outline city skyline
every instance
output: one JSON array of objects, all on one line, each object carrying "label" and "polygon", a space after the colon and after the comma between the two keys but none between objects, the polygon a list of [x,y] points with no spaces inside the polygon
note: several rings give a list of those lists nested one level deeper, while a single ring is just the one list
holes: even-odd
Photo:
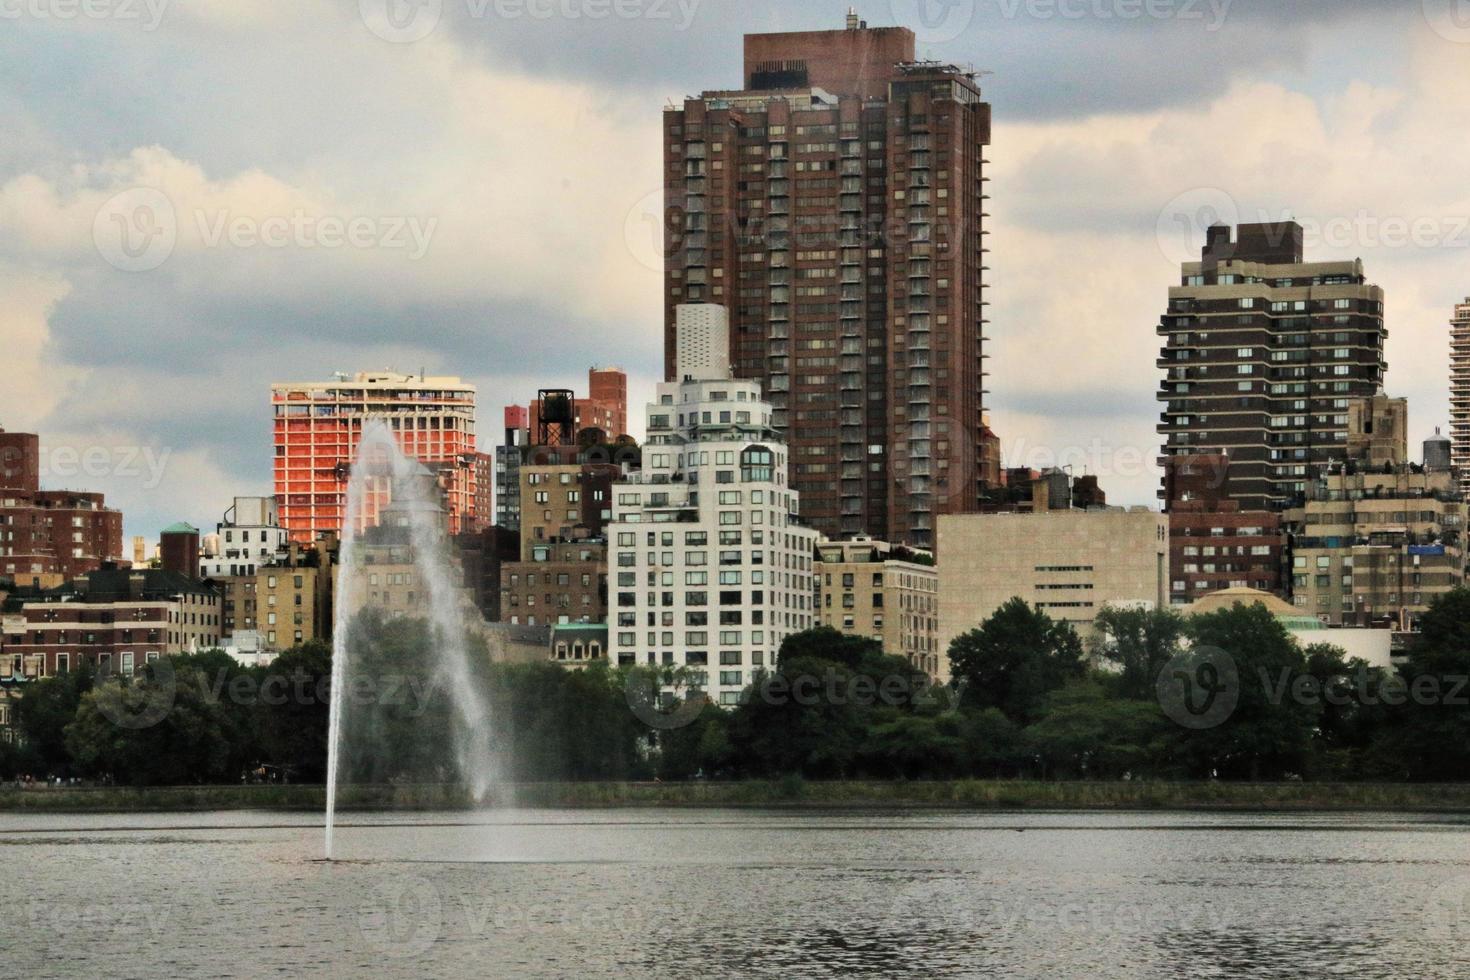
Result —
[{"label": "city skyline", "polygon": [[[0,397],[0,427],[40,433],[49,454],[46,486],[102,491],[127,517],[127,535],[150,535],[179,519],[209,528],[234,496],[269,490],[269,429],[259,410],[271,380],[385,368],[458,375],[478,387],[480,449],[489,453],[501,408],[541,386],[577,387],[587,365],[614,359],[629,370],[629,402],[644,404],[660,372],[659,135],[663,106],[740,73],[740,34],[839,26],[846,4],[698,6],[683,31],[677,5],[635,24],[562,17],[474,19],[446,4],[443,22],[419,42],[385,41],[352,5],[244,13],[209,4],[164,11],[157,25],[90,22],[79,35],[34,18],[0,44],[16,77],[44,78],[41,62],[66,61],[68,37],[116,52],[75,67],[80,79],[116,64],[165,63],[189,100],[120,88],[83,126],[58,111],[44,87],[13,86],[16,137],[0,150],[0,283],[10,301],[0,318],[15,373]],[[1008,466],[1042,465],[1071,447],[1119,504],[1157,503],[1156,368],[1159,299],[1214,217],[1233,223],[1297,217],[1314,261],[1362,258],[1388,298],[1387,393],[1409,398],[1411,445],[1448,423],[1448,316],[1467,291],[1462,263],[1470,205],[1454,171],[1461,66],[1470,49],[1420,4],[1314,6],[1293,20],[1240,0],[1213,30],[1207,6],[1202,20],[1044,16],[1039,6],[976,7],[964,25],[926,25],[909,3],[859,5],[871,26],[913,25],[922,56],[976,66],[993,111],[989,406]],[[175,243],[157,268],[124,271],[134,260],[105,247],[111,200],[134,205],[138,187],[158,187],[173,209]],[[342,63],[336,71],[301,71],[315,40],[330,39]],[[364,219],[360,248],[331,246],[332,224]],[[96,472],[55,455],[57,448],[107,453]],[[229,44],[244,35],[260,42],[248,71]],[[534,147],[503,134],[534,124],[544,136]],[[594,49],[610,36],[621,53],[615,64]]]}]

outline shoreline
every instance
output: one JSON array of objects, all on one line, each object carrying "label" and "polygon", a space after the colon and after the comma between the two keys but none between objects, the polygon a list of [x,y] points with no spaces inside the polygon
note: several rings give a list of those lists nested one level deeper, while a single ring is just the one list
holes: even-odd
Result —
[{"label": "shoreline", "polygon": [[[1024,810],[1154,810],[1266,812],[1318,812],[1385,811],[1437,813],[1470,813],[1470,784],[1062,782],[960,780],[941,782],[810,782],[788,779],[771,781],[660,783],[524,783],[511,786],[488,803],[492,806],[577,809],[668,807],[708,808]],[[214,810],[320,811],[326,803],[323,785],[284,785],[127,788],[123,787],[0,788],[0,813],[200,812]],[[340,792],[342,811],[470,810],[480,808],[457,787],[436,785],[345,787]]]}]

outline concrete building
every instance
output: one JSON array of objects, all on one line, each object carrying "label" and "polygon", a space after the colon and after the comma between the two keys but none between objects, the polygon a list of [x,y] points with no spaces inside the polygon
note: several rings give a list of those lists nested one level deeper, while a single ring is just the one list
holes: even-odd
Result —
[{"label": "concrete building", "polygon": [[896,548],[886,542],[860,537],[845,542],[818,542],[816,573],[818,623],[851,635],[880,641],[886,654],[905,657],[915,667],[936,678],[941,670],[938,640],[938,608],[939,574],[929,553]]},{"label": "concrete building", "polygon": [[217,579],[227,576],[251,576],[259,568],[273,563],[288,554],[288,533],[280,523],[276,499],[272,497],[235,497],[205,547],[205,553],[199,564],[200,578]]},{"label": "concrete building", "polygon": [[561,541],[574,541],[602,537],[606,523],[612,518],[612,487],[639,459],[636,446],[612,447],[601,444],[584,448],[575,446],[540,446],[528,449],[519,467],[521,504],[520,536],[522,560],[530,560],[534,547]]},{"label": "concrete building", "polygon": [[106,506],[104,494],[66,490],[42,490],[40,486],[40,446],[37,434],[0,431],[0,575],[26,583],[38,581],[37,577],[58,575],[68,578],[111,564],[123,563],[123,514]]},{"label": "concrete building", "polygon": [[1470,494],[1470,296],[1462,303],[1456,304],[1451,324],[1450,389],[1450,436],[1452,443],[1452,464],[1459,475],[1461,493]]},{"label": "concrete building", "polygon": [[[274,475],[280,522],[297,542],[309,543],[322,533],[341,534],[346,508],[346,484],[364,424],[375,419],[388,422],[402,451],[427,467],[437,478],[452,533],[488,526],[490,515],[476,513],[477,501],[484,500],[475,483],[484,469],[475,444],[475,387],[455,377],[429,377],[388,372],[343,374],[327,382],[280,383],[272,384],[275,454]],[[364,518],[370,525],[386,500],[386,491],[371,495]]]},{"label": "concrete building", "polygon": [[799,494],[789,486],[787,448],[772,425],[772,409],[755,381],[732,379],[720,353],[729,349],[724,318],[686,319],[678,360],[682,381],[658,384],[655,404],[648,405],[648,433],[642,469],[615,484],[614,518],[606,530],[613,553],[610,608],[616,618],[610,643],[617,664],[655,664],[691,668],[698,686],[719,704],[734,705],[756,671],[773,666],[783,638],[814,626],[813,551],[818,534],[798,522]]},{"label": "concrete building", "polygon": [[215,649],[221,642],[221,598],[217,589],[186,576],[159,569],[137,570],[105,568],[79,575],[66,586],[44,592],[23,604],[24,629],[18,642],[6,644],[6,654],[11,660],[12,672],[30,676],[53,676],[86,662],[101,672],[132,673],[137,667],[161,657]]},{"label": "concrete building", "polygon": [[1292,593],[1296,607],[1330,625],[1415,632],[1419,617],[1436,597],[1464,584],[1466,504],[1454,472],[1384,461],[1404,458],[1405,407],[1402,399],[1368,398],[1351,414],[1356,426],[1373,426],[1373,433],[1355,432],[1352,440],[1364,453],[1328,469],[1309,485],[1306,500],[1282,515],[1290,534]]},{"label": "concrete building", "polygon": [[986,149],[991,139],[990,110],[971,70],[917,58],[915,34],[906,28],[869,28],[854,15],[843,30],[746,35],[743,88],[704,92],[664,111],[665,378],[676,381],[677,317],[685,304],[713,303],[730,310],[730,359],[737,377],[758,381],[773,407],[772,425],[790,445],[792,488],[802,495],[804,518],[832,539],[863,534],[932,549],[936,514],[975,511],[996,444],[984,420]]},{"label": "concrete building", "polygon": [[1169,600],[1169,518],[1162,514],[1135,507],[1132,511],[1050,511],[1027,514],[959,515],[940,518],[939,650],[944,676],[948,676],[947,650],[954,638],[978,627],[1008,600],[1019,597],[1056,620],[1069,622],[1086,634],[1099,611],[1111,605],[1158,609]]},{"label": "concrete building", "polygon": [[607,548],[605,540],[597,539],[578,542],[541,543],[530,547],[525,561],[503,564],[501,569],[500,605],[502,620],[513,625],[545,625],[589,622],[605,624],[607,616]]},{"label": "concrete building", "polygon": [[1305,262],[1302,227],[1292,221],[1275,224],[1240,225],[1237,239],[1228,226],[1210,227],[1201,260],[1182,265],[1180,284],[1170,288],[1168,306],[1157,329],[1164,342],[1157,365],[1166,374],[1158,398],[1165,406],[1158,429],[1165,438],[1162,456],[1225,453],[1231,461],[1233,496],[1247,512],[1277,509],[1301,497],[1315,474],[1346,456],[1349,400],[1373,395],[1384,381],[1384,291],[1367,281],[1361,261]]}]

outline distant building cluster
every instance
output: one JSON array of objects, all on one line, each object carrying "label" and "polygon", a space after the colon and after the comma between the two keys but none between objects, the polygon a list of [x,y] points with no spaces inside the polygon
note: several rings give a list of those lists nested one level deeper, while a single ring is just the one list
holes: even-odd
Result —
[{"label": "distant building cluster", "polygon": [[[989,108],[971,71],[917,58],[914,33],[850,20],[844,30],[747,35],[741,88],[708,90],[662,113],[665,212],[664,363],[640,445],[629,433],[628,376],[616,367],[591,367],[583,391],[551,385],[504,409],[493,452],[478,441],[476,387],[457,378],[381,371],[270,385],[274,493],[229,501],[212,532],[177,523],[123,556],[122,516],[94,492],[42,489],[39,436],[0,431],[0,678],[8,687],[86,665],[127,674],[162,656],[219,647],[247,664],[332,635],[334,598],[344,586],[389,617],[423,615],[427,595],[405,504],[375,482],[357,528],[347,526],[346,491],[364,425],[382,419],[419,467],[416,478],[459,562],[458,600],[484,627],[495,658],[667,668],[720,705],[733,705],[791,635],[820,625],[874,640],[927,676],[947,678],[947,645],[1015,596],[1086,633],[1108,607],[1204,611],[1237,601],[1262,601],[1298,635],[1322,637],[1379,661],[1413,632],[1435,598],[1464,584],[1470,456],[1470,298],[1452,312],[1449,427],[1410,458],[1408,402],[1387,394],[1385,298],[1360,261],[1309,261],[1298,223],[1215,225],[1168,289],[1159,323],[1161,509],[1113,507],[1094,474],[1006,467],[985,406]],[[342,572],[340,540],[360,531],[363,561]]]}]

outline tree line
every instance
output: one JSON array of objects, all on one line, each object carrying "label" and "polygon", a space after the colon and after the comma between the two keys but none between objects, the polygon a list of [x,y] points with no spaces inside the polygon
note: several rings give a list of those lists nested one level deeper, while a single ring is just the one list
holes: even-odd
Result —
[{"label": "tree line", "polygon": [[[1326,643],[1301,646],[1263,605],[1245,605],[1187,618],[1172,610],[1105,609],[1093,640],[1016,598],[950,645],[951,683],[938,686],[875,642],[820,628],[786,638],[774,669],[757,675],[738,706],[709,705],[687,669],[595,665],[576,671],[554,664],[491,664],[486,653],[467,677],[441,677],[430,625],[410,618],[363,623],[343,701],[344,783],[460,781],[454,746],[462,739],[487,739],[500,777],[512,781],[737,778],[879,779],[958,778],[1458,781],[1470,778],[1470,590],[1440,597],[1427,613],[1406,658],[1394,668],[1372,668]],[[219,650],[149,663],[133,678],[97,677],[84,668],[27,684],[15,711],[23,742],[0,745],[0,778],[28,774],[145,785],[227,783],[253,778],[321,783],[326,771],[332,654],[324,644],[308,644],[282,654],[268,667],[242,667]],[[489,712],[474,731],[455,710],[447,685],[469,685]]]}]

